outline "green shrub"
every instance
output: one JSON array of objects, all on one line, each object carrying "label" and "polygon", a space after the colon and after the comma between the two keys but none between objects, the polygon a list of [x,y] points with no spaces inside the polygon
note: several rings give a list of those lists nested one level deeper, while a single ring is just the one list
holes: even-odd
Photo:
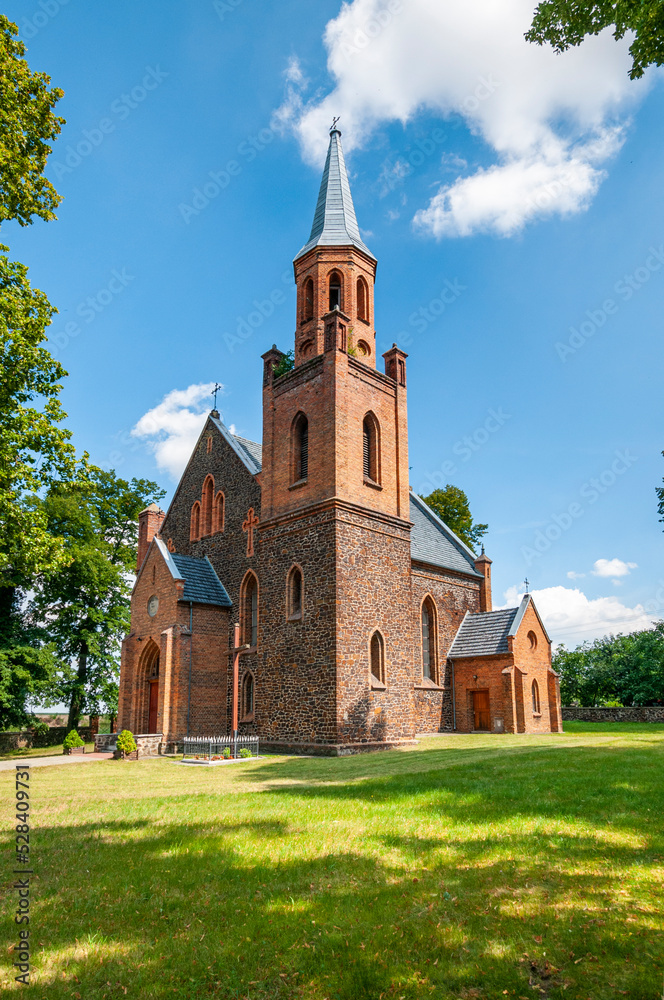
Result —
[{"label": "green shrub", "polygon": [[230,749],[229,747],[225,747],[223,751],[223,758],[226,759],[230,759],[231,753]]},{"label": "green shrub", "polygon": [[117,742],[117,749],[122,752],[123,757],[136,751],[138,748],[132,733],[128,730],[124,730],[118,735]]},{"label": "green shrub", "polygon": [[84,742],[81,738],[76,730],[72,729],[67,735],[63,743],[63,749],[70,749],[84,746]]},{"label": "green shrub", "polygon": [[39,721],[32,726],[32,732],[34,737],[41,738],[48,735],[50,731],[49,725],[45,722]]},{"label": "green shrub", "polygon": [[252,756],[251,751],[247,748],[241,748],[239,754],[240,758],[249,758]]}]

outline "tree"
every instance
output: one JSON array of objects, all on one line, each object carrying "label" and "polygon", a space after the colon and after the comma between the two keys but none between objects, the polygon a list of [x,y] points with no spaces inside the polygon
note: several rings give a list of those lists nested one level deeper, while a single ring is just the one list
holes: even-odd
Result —
[{"label": "tree", "polygon": [[632,57],[632,65],[629,75],[632,80],[642,77],[646,68],[651,65],[662,65],[664,61],[664,5],[661,0],[605,0],[543,0],[537,6],[531,27],[525,36],[528,41],[540,44],[550,43],[556,52],[566,51],[570,46],[579,46],[586,36],[598,34],[607,27],[612,27],[615,40],[622,39],[627,32],[634,32],[635,36],[629,50]]},{"label": "tree", "polygon": [[444,489],[440,488],[435,490],[427,497],[421,496],[427,504],[463,542],[474,551],[488,530],[488,524],[474,524],[472,517],[467,496],[464,491],[448,483]]},{"label": "tree", "polygon": [[25,44],[17,38],[19,27],[0,14],[0,150],[0,221],[15,219],[23,226],[30,224],[35,216],[48,220],[55,218],[54,210],[61,200],[51,183],[43,175],[47,158],[52,150],[49,141],[56,139],[65,120],[54,115],[52,109],[64,93],[58,88],[49,89],[50,79],[46,74],[32,72],[24,58]]},{"label": "tree", "polygon": [[121,638],[129,630],[131,578],[136,562],[136,524],[139,512],[151,501],[160,499],[165,493],[154,483],[144,479],[128,481],[117,478],[114,471],[106,471],[89,464],[85,455],[72,481],[54,483],[43,500],[49,531],[64,540],[66,564],[42,579],[29,609],[34,621],[41,627],[64,664],[52,691],[52,699],[69,701],[68,729],[76,728],[84,711],[115,714],[117,702],[117,681]]},{"label": "tree", "polygon": [[564,704],[579,704],[583,706],[595,706],[612,702],[628,706],[664,703],[664,622],[659,622],[654,628],[624,635],[610,636],[584,643],[571,652],[560,646],[553,656],[553,668],[560,674],[561,697]]}]

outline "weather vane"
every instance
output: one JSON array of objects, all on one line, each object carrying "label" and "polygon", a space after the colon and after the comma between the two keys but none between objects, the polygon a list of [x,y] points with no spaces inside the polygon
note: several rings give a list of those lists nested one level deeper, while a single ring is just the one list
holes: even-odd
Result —
[{"label": "weather vane", "polygon": [[217,410],[217,393],[222,389],[222,385],[215,383],[214,388],[211,394],[214,398],[214,409]]},{"label": "weather vane", "polygon": [[330,131],[336,129],[337,122],[340,120],[340,116],[337,116],[333,118],[333,122]]},{"label": "weather vane", "polygon": [[529,592],[529,587],[530,583],[526,577],[524,581],[525,587],[525,593],[528,594]]}]

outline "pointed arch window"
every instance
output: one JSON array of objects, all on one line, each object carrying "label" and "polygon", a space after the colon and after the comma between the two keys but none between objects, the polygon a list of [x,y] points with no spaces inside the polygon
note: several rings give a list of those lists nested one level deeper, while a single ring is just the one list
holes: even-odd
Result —
[{"label": "pointed arch window", "polygon": [[258,627],[258,582],[256,576],[250,572],[246,576],[243,582],[241,597],[241,630],[242,642],[252,647],[257,647]]},{"label": "pointed arch window", "polygon": [[311,320],[314,315],[314,284],[312,279],[308,278],[304,283],[303,294],[303,321],[305,322]]},{"label": "pointed arch window", "polygon": [[368,288],[366,281],[362,276],[357,279],[357,314],[359,319],[368,323],[369,321]]},{"label": "pointed arch window", "polygon": [[336,308],[343,310],[343,298],[342,293],[343,287],[341,275],[338,271],[334,271],[330,274],[329,281],[329,310],[332,311]]},{"label": "pointed arch window", "polygon": [[422,670],[424,679],[428,679],[434,683],[438,683],[436,636],[436,614],[434,604],[430,597],[427,597],[422,604],[421,615]]},{"label": "pointed arch window", "polygon": [[291,477],[293,483],[299,482],[308,478],[308,419],[304,413],[299,413],[294,420],[292,427],[292,470]]},{"label": "pointed arch window", "polygon": [[289,620],[301,620],[303,615],[303,578],[301,569],[297,566],[293,566],[289,573],[287,581],[287,611]]},{"label": "pointed arch window", "polygon": [[213,526],[213,532],[223,532],[225,524],[225,497],[223,492],[219,491],[216,496],[214,505]]},{"label": "pointed arch window", "polygon": [[206,477],[203,487],[201,502],[201,535],[206,536],[212,534],[214,485],[214,478],[210,475]]},{"label": "pointed arch window", "polygon": [[540,697],[539,688],[537,680],[533,680],[532,685],[532,710],[534,714],[541,714],[540,703]]},{"label": "pointed arch window", "polygon": [[363,420],[363,472],[364,480],[377,485],[380,481],[380,447],[378,422],[372,413],[368,413]]},{"label": "pointed arch window", "polygon": [[251,671],[247,671],[243,677],[241,691],[241,722],[250,722],[254,720],[254,705],[255,683],[254,676]]},{"label": "pointed arch window", "polygon": [[190,523],[190,540],[198,540],[200,537],[200,525],[201,509],[200,504],[197,500],[192,507]]},{"label": "pointed arch window", "polygon": [[380,631],[375,631],[371,637],[370,644],[370,662],[371,678],[372,684],[385,686],[385,668],[384,641]]}]

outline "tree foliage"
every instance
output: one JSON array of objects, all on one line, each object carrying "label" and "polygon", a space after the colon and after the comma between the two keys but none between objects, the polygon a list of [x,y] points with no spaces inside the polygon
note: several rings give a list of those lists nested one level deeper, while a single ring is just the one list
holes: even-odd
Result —
[{"label": "tree foliage", "polygon": [[435,490],[428,496],[422,498],[457,536],[469,546],[474,552],[488,529],[488,524],[474,523],[470,510],[468,498],[464,491],[448,483],[444,489],[440,488]]},{"label": "tree foliage", "polygon": [[64,120],[51,111],[64,92],[57,88],[49,89],[50,79],[46,74],[32,72],[24,58],[25,44],[17,38],[18,27],[5,16],[0,14],[0,222],[13,218],[24,226],[30,224],[35,216],[47,220],[55,218],[54,210],[61,200],[50,181],[43,176],[47,158],[52,149],[50,143],[60,132]]},{"label": "tree foliage", "polygon": [[642,77],[646,68],[651,65],[662,65],[664,61],[664,3],[660,0],[601,0],[543,0],[537,6],[531,27],[525,36],[528,41],[540,44],[550,43],[556,52],[562,52],[573,46],[578,46],[588,35],[596,35],[606,28],[612,28],[615,40],[621,39],[630,31],[635,35],[629,50],[632,57],[632,65],[629,75],[632,80]]},{"label": "tree foliage", "polygon": [[594,706],[610,703],[625,705],[648,705],[664,703],[664,622],[659,622],[654,629],[623,635],[611,636],[585,643],[573,650],[560,646],[553,657],[553,667],[560,674],[561,696],[563,704],[570,705]]},{"label": "tree foliage", "polygon": [[66,700],[69,704],[68,727],[76,727],[82,714],[116,713],[120,645],[123,635],[129,631],[130,613],[129,599],[136,560],[136,524],[139,512],[148,504],[164,495],[155,483],[142,479],[129,482],[90,464],[84,457],[71,481],[53,483],[46,496],[43,505],[49,531],[64,541],[65,564],[41,580],[28,610],[56,650],[62,665],[52,695],[55,700]]}]

